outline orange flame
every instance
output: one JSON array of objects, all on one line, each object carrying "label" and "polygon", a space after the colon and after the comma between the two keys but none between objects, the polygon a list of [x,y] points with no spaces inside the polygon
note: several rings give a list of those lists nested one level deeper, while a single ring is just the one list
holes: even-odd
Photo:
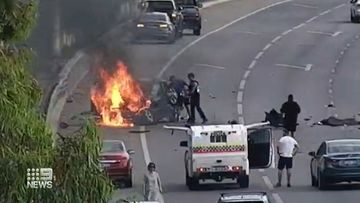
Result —
[{"label": "orange flame", "polygon": [[108,126],[129,127],[135,126],[131,120],[124,118],[124,113],[125,111],[137,114],[138,113],[150,107],[151,102],[145,99],[143,92],[140,87],[140,86],[132,77],[129,73],[127,68],[124,63],[118,61],[116,70],[113,75],[109,75],[104,69],[100,69],[100,76],[103,83],[102,89],[97,86],[91,88],[91,100],[95,107],[101,118],[100,124]]}]

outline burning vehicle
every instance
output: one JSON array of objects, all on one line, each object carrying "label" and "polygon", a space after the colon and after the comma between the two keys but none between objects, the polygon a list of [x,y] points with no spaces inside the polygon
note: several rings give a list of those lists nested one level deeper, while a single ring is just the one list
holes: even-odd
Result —
[{"label": "burning vehicle", "polygon": [[100,70],[100,81],[93,86],[90,93],[91,97],[91,111],[96,114],[98,118],[98,123],[101,125],[119,127],[132,127],[136,125],[146,125],[155,124],[161,122],[176,122],[178,119],[178,112],[176,107],[178,96],[174,89],[168,86],[167,81],[157,80],[142,84],[138,82],[132,77],[124,63],[118,62],[114,73],[110,74],[103,69]]}]

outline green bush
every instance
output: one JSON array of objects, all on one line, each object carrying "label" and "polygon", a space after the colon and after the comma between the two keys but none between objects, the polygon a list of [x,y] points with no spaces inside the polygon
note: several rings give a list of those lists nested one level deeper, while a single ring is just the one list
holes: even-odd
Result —
[{"label": "green bush", "polygon": [[[0,5],[0,136],[0,202],[8,203],[19,202],[69,203],[90,202],[107,202],[113,190],[112,184],[105,174],[101,172],[98,166],[98,160],[100,148],[100,140],[93,123],[89,121],[86,126],[73,134],[64,136],[53,146],[53,136],[38,108],[41,98],[41,90],[29,71],[27,67],[31,62],[32,54],[28,48],[19,48],[11,43],[26,39],[35,20],[36,8],[35,1],[27,0],[28,4],[21,4],[17,1],[1,0]],[[26,177],[28,168],[54,168],[55,180],[52,189],[35,189],[27,188]]]}]

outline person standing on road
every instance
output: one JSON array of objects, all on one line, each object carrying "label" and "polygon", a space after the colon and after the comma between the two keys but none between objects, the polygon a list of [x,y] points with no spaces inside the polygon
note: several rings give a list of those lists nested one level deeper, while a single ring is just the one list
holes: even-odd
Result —
[{"label": "person standing on road", "polygon": [[287,172],[287,187],[291,187],[291,170],[293,166],[293,158],[296,154],[298,152],[299,146],[297,142],[293,137],[289,136],[289,133],[286,131],[284,131],[284,136],[278,141],[277,152],[279,156],[278,167],[278,182],[275,187],[281,187],[283,169],[286,168]]},{"label": "person standing on road", "polygon": [[176,92],[178,96],[177,106],[181,109],[184,107],[185,107],[187,113],[189,118],[190,118],[190,110],[189,105],[190,103],[187,98],[187,89],[188,85],[187,84],[184,80],[180,79],[178,79],[174,76],[173,75],[169,77],[170,85]]},{"label": "person standing on road", "polygon": [[148,170],[144,177],[144,191],[145,201],[156,201],[160,203],[164,203],[164,200],[162,194],[162,186],[159,174],[155,171],[156,169],[156,167],[154,163],[152,162],[150,162],[147,168]]},{"label": "person standing on road", "polygon": [[291,133],[291,136],[294,137],[294,134],[296,130],[298,114],[301,112],[301,109],[298,103],[294,101],[293,97],[294,96],[290,94],[288,97],[288,101],[283,104],[280,111],[281,111],[281,113],[285,115],[284,120],[284,128]]},{"label": "person standing on road", "polygon": [[195,80],[195,76],[194,73],[189,73],[188,76],[189,82],[189,86],[190,104],[190,117],[188,121],[188,123],[195,123],[195,107],[203,121],[202,124],[205,124],[208,120],[205,115],[201,107],[200,106],[200,95],[199,82]]}]

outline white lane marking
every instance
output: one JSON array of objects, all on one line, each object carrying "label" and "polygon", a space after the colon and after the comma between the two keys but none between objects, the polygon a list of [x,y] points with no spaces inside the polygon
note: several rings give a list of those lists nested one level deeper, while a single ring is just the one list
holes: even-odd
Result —
[{"label": "white lane marking", "polygon": [[243,92],[242,91],[238,91],[237,100],[240,104],[241,103],[243,99]]},{"label": "white lane marking", "polygon": [[319,31],[307,31],[308,33],[315,34],[319,34],[329,36],[335,37],[342,33],[341,31],[338,31],[334,33],[325,32]]},{"label": "white lane marking", "polygon": [[243,78],[246,79],[247,79],[247,78],[251,72],[250,70],[247,70],[244,75]]},{"label": "white lane marking", "polygon": [[298,25],[293,28],[294,29],[298,29],[306,25],[305,23],[302,23]]},{"label": "white lane marking", "polygon": [[265,53],[261,51],[261,52],[258,53],[255,58],[256,60],[260,58],[260,57]]},{"label": "white lane marking", "polygon": [[332,89],[329,89],[329,94],[332,94],[333,93]]},{"label": "white lane marking", "polygon": [[245,34],[258,35],[260,34],[258,33],[247,31],[238,31],[235,33]]},{"label": "white lane marking", "polygon": [[333,79],[329,79],[329,83],[332,83],[333,81]]},{"label": "white lane marking", "polygon": [[241,116],[239,116],[238,120],[239,118],[239,124],[244,124],[244,118]]},{"label": "white lane marking", "polygon": [[240,104],[237,105],[238,115],[242,115],[243,113],[243,108],[242,104],[238,103]]},{"label": "white lane marking", "polygon": [[340,54],[343,55],[344,53],[344,51],[341,51]]},{"label": "white lane marking", "polygon": [[335,73],[336,70],[334,69],[332,69],[332,73]]},{"label": "white lane marking", "polygon": [[269,190],[273,190],[274,188],[274,187],[269,178],[269,177],[266,176],[262,176],[263,179],[265,183]]},{"label": "white lane marking", "polygon": [[[151,162],[150,156],[149,152],[146,138],[146,134],[144,133],[140,133],[140,139],[144,155],[145,163],[146,165]],[[140,126],[140,131],[144,132],[145,130],[145,126]]]},{"label": "white lane marking", "polygon": [[335,7],[335,9],[341,8],[341,7],[345,6],[345,4],[341,4],[341,5]]},{"label": "white lane marking", "polygon": [[276,37],[270,42],[274,43],[281,39],[281,35],[280,35]]},{"label": "white lane marking", "polygon": [[345,46],[350,47],[350,43],[346,43],[348,44]]},{"label": "white lane marking", "polygon": [[267,6],[256,10],[229,23],[214,30],[207,33],[193,41],[187,45],[171,58],[163,67],[158,75],[158,78],[161,78],[165,71],[173,64],[175,60],[187,50],[202,40],[208,37],[213,34],[225,29],[230,26],[238,22],[256,14],[260,12],[273,7],[279,5],[289,2],[293,1],[291,0],[285,0],[275,3],[271,4]]},{"label": "white lane marking", "polygon": [[294,30],[292,29],[290,29],[286,31],[281,34],[284,35],[284,36],[288,34]]},{"label": "white lane marking", "polygon": [[321,16],[327,14],[331,12],[331,9],[330,9],[328,10],[327,10],[319,14]]},{"label": "white lane marking", "polygon": [[338,31],[336,32],[331,36],[335,37],[342,33],[341,31]]},{"label": "white lane marking", "polygon": [[266,172],[265,171],[264,169],[259,169],[258,171],[262,173]]},{"label": "white lane marking", "polygon": [[195,66],[199,66],[204,67],[218,69],[223,70],[227,69],[225,67],[212,65],[208,64],[194,64]]},{"label": "white lane marking", "polygon": [[359,36],[358,35],[354,38],[359,39]]},{"label": "white lane marking", "polygon": [[246,80],[241,80],[240,84],[239,89],[243,90],[245,88]]},{"label": "white lane marking", "polygon": [[309,8],[316,9],[319,7],[304,4],[299,4],[295,3],[293,5],[298,7]]},{"label": "white lane marking", "polygon": [[309,23],[317,19],[318,17],[319,16],[315,16],[311,18],[306,21],[306,23]]},{"label": "white lane marking", "polygon": [[279,194],[277,193],[272,193],[272,195],[276,203],[284,203],[281,198]]},{"label": "white lane marking", "polygon": [[276,64],[276,66],[291,68],[300,69],[307,71],[310,71],[312,67],[312,64],[308,64],[304,67],[302,66],[298,66],[286,64]]},{"label": "white lane marking", "polygon": [[256,64],[257,61],[255,60],[253,60],[249,66],[248,69],[252,69]]},{"label": "white lane marking", "polygon": [[273,45],[271,44],[267,44],[263,49],[263,51],[265,51],[271,47]]}]

